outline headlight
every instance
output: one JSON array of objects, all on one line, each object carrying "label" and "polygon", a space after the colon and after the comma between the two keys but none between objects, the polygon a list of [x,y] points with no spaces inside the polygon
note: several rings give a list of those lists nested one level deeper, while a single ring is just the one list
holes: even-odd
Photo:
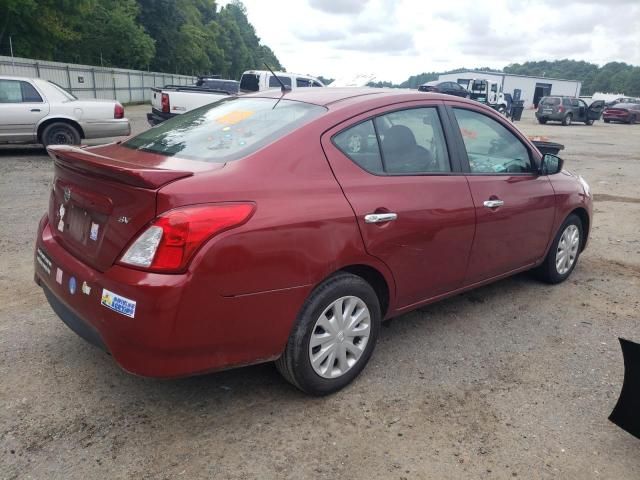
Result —
[{"label": "headlight", "polygon": [[579,176],[579,180],[582,185],[584,189],[585,194],[590,197],[591,196],[590,187],[588,183],[586,181],[582,176]]}]

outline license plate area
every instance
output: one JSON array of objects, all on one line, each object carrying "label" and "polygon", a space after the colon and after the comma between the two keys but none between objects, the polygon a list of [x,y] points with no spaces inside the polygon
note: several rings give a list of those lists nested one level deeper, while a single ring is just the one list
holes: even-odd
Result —
[{"label": "license plate area", "polygon": [[86,245],[88,240],[92,221],[91,217],[85,209],[70,204],[66,223],[67,235],[74,241]]}]

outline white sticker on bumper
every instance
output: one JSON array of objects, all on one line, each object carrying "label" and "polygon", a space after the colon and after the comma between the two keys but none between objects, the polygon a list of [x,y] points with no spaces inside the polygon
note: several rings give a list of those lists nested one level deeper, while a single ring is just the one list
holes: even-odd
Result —
[{"label": "white sticker on bumper", "polygon": [[125,297],[116,294],[106,289],[103,289],[101,299],[101,305],[102,305],[123,315],[133,318],[135,317],[136,302]]}]

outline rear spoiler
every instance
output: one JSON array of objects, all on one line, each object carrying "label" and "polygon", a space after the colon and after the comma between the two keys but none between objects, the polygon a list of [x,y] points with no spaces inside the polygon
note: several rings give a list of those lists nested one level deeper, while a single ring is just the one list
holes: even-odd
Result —
[{"label": "rear spoiler", "polygon": [[108,179],[136,187],[151,189],[157,189],[166,184],[179,179],[192,176],[194,172],[143,167],[112,158],[96,154],[82,148],[61,145],[48,147],[47,151],[57,166],[78,172]]}]

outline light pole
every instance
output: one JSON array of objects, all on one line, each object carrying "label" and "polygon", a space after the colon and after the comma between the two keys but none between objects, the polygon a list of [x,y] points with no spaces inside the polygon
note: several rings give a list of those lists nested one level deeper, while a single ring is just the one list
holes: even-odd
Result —
[{"label": "light pole", "polygon": [[15,70],[14,56],[13,51],[12,40],[12,36],[9,36],[10,52],[10,53],[12,60],[12,65]]}]

